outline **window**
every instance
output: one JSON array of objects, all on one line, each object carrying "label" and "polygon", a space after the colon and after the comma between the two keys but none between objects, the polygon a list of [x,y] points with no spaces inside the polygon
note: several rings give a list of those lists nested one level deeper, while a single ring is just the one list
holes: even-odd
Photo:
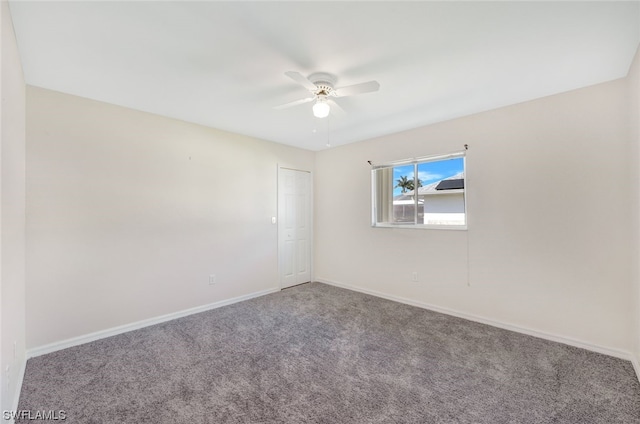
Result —
[{"label": "window", "polygon": [[372,226],[377,227],[442,228],[466,228],[465,169],[465,153],[450,154],[389,163],[381,165],[375,165],[372,171]]}]

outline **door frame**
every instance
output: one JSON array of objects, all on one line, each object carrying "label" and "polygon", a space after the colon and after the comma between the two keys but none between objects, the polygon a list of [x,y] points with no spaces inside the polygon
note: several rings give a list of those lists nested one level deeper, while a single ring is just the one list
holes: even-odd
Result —
[{"label": "door frame", "polygon": [[277,231],[277,273],[278,289],[282,291],[282,258],[283,240],[281,236],[280,225],[281,212],[280,195],[280,190],[281,170],[286,170],[299,172],[303,172],[309,174],[310,181],[309,186],[309,218],[310,222],[309,226],[310,230],[309,239],[309,259],[310,281],[314,282],[314,253],[315,249],[314,232],[314,175],[312,171],[303,169],[295,168],[287,166],[282,166],[277,164],[276,193],[276,200],[277,208],[276,213]]}]

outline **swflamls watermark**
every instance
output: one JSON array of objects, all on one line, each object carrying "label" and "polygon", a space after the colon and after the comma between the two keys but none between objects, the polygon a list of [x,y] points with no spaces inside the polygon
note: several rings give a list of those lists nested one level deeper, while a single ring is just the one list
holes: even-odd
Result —
[{"label": "swflamls watermark", "polygon": [[62,410],[38,410],[34,411],[28,410],[19,410],[15,411],[7,410],[3,410],[3,420],[14,420],[15,422],[24,421],[64,421],[67,417],[66,411]]}]

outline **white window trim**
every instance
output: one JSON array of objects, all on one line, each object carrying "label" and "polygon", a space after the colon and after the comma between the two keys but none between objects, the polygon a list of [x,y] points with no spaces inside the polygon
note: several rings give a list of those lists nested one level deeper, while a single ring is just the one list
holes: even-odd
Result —
[{"label": "white window trim", "polygon": [[[446,230],[452,230],[465,231],[468,229],[467,174],[466,151],[457,151],[452,153],[429,156],[419,157],[376,164],[372,164],[371,175],[371,227],[376,228],[407,229]],[[465,225],[459,225],[418,224],[414,223],[377,223],[377,217],[376,201],[377,197],[376,171],[380,169],[397,167],[398,166],[445,160],[452,158],[462,158],[465,175],[464,202]]]},{"label": "white window trim", "polygon": [[438,161],[452,158],[456,158],[460,157],[465,158],[466,156],[466,151],[457,151],[452,153],[429,156],[418,157],[407,159],[386,162],[378,164],[372,164],[372,170],[383,168],[394,167],[398,166],[428,162]]}]

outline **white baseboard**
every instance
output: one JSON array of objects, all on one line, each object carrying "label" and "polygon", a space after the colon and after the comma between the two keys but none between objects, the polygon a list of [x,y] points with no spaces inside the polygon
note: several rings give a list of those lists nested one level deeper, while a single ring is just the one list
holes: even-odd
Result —
[{"label": "white baseboard", "polygon": [[321,278],[316,278],[316,281],[327,284],[375,296],[437,312],[504,329],[540,338],[561,343],[618,358],[631,361],[635,368],[637,375],[640,381],[640,366],[630,352],[600,346],[587,342],[563,336],[536,330],[495,320],[488,318],[414,300],[392,295],[377,291],[339,282]]},{"label": "white baseboard", "polygon": [[[17,378],[17,383],[14,395],[12,407],[11,411],[18,411],[21,390],[25,374],[26,368],[26,364],[27,358],[25,357],[21,363],[19,371]],[[2,421],[7,423],[14,424],[15,421],[12,417],[11,419]]]},{"label": "white baseboard", "polygon": [[640,382],[640,361],[639,363],[638,358],[636,355],[632,355],[631,362],[633,366],[637,377]]},{"label": "white baseboard", "polygon": [[262,296],[280,291],[280,288],[272,288],[225,300],[164,315],[123,325],[68,339],[27,350],[27,358],[35,357],[60,350],[131,331],[172,320],[194,314],[214,309],[246,300]]},{"label": "white baseboard", "polygon": [[[418,307],[520,333],[564,344],[631,361],[637,376],[640,382],[640,364],[639,359],[629,352],[600,346],[590,343],[554,334],[531,329],[455,310],[380,292],[323,278],[316,278],[315,281]],[[17,410],[20,391],[26,367],[26,359],[34,357],[97,340],[135,330],[190,315],[273,293],[280,291],[280,288],[273,288],[189,309],[108,329],[30,349],[26,352],[26,358],[21,367],[15,400],[14,410]]]}]

